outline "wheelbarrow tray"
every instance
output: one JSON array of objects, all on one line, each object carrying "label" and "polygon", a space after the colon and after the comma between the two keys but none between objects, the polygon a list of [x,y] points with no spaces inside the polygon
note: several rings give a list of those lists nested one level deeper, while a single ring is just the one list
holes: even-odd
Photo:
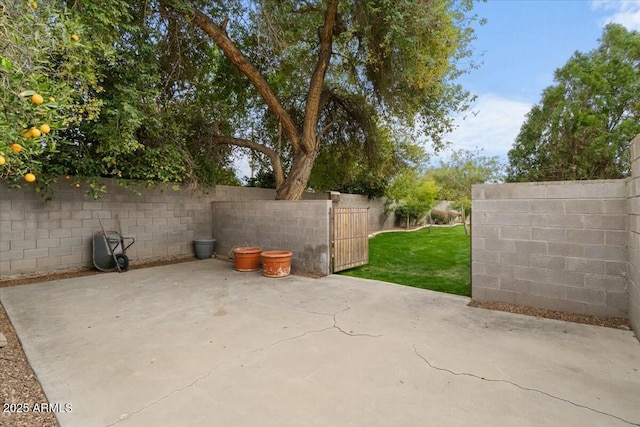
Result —
[{"label": "wheelbarrow tray", "polygon": [[[126,251],[136,240],[132,237],[124,237],[119,233],[115,231],[109,231],[107,232],[98,232],[94,234],[93,241],[93,263],[96,268],[101,271],[109,271],[116,269],[119,271],[127,271],[129,262]],[[125,240],[131,241],[125,245]]]}]

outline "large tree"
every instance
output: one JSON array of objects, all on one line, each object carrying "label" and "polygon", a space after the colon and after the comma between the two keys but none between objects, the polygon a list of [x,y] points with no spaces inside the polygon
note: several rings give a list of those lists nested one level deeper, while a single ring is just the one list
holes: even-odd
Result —
[{"label": "large tree", "polygon": [[[436,147],[442,145],[441,134],[450,128],[450,113],[464,108],[468,94],[452,82],[459,73],[458,60],[469,56],[471,0],[404,1],[342,0],[291,1],[279,0],[213,2],[209,0],[117,0],[101,3],[79,0],[44,0],[20,3],[1,9],[0,69],[3,83],[0,152],[6,163],[0,174],[18,185],[27,171],[37,172],[39,184],[64,174],[89,178],[93,195],[100,195],[99,177],[107,176],[158,181],[198,181],[208,184],[232,181],[230,162],[236,146],[252,149],[255,160],[269,165],[279,199],[297,199],[309,184],[315,188],[361,189],[373,195],[381,193],[392,175],[420,155],[414,136],[406,137],[407,128],[428,135]],[[47,113],[52,133],[22,141],[25,149],[16,155],[10,148],[23,131],[38,124],[35,116]],[[40,92],[46,101],[40,107],[28,100],[31,90]]]},{"label": "large tree", "polygon": [[[209,37],[236,71],[226,91],[231,105],[239,99],[244,103],[236,113],[252,124],[244,127],[231,117],[220,122],[210,137],[213,143],[246,147],[269,158],[279,199],[299,199],[307,186],[317,155],[322,151],[323,141],[372,147],[381,146],[381,126],[419,128],[438,146],[442,144],[440,136],[451,127],[450,114],[465,107],[468,94],[452,81],[460,72],[458,60],[469,55],[468,44],[473,34],[469,24],[472,0],[399,1],[391,2],[376,0],[337,0],[295,1],[291,0],[229,1],[222,5],[200,1],[160,0],[160,5],[173,10]],[[249,87],[238,84],[238,74],[249,83]]]},{"label": "large tree", "polygon": [[508,181],[537,181],[621,178],[628,175],[630,166],[629,143],[640,131],[640,33],[627,30],[620,25],[610,24],[606,28],[597,48],[587,53],[576,52],[563,67],[555,71],[555,84],[544,90],[541,103],[531,109],[509,154]]}]

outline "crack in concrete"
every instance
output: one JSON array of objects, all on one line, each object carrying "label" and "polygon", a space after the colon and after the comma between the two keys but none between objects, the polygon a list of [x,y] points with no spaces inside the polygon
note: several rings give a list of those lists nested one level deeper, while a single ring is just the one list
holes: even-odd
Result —
[{"label": "crack in concrete", "polygon": [[184,386],[175,389],[155,401],[143,406],[143,407],[131,413],[126,414],[125,416],[121,416],[119,420],[112,423],[106,425],[106,427],[112,427],[122,422],[127,420],[151,407],[152,407],[164,400],[169,398],[173,395],[192,387],[199,382],[203,381],[209,377],[219,366],[227,361],[219,363],[209,370],[209,372],[205,375],[196,379],[190,383]]},{"label": "crack in concrete", "polygon": [[616,419],[624,423],[634,426],[640,426],[640,423],[636,423],[625,419],[616,415],[583,405],[538,389],[522,386],[509,380],[501,379],[493,379],[480,376],[472,373],[462,372],[457,372],[434,365],[425,357],[419,352],[415,344],[413,346],[415,354],[427,364],[430,368],[456,376],[464,376],[474,378],[483,381],[508,384],[525,391],[541,394],[541,395],[590,411],[609,417]]},{"label": "crack in concrete", "polygon": [[351,309],[351,307],[347,305],[344,309],[338,311],[333,314],[333,319],[334,323],[333,328],[337,329],[337,330],[346,335],[354,337],[361,336],[376,338],[382,337],[382,335],[376,335],[361,333],[353,333],[352,331],[348,332],[341,328],[337,323],[337,315],[340,313],[345,312]]},{"label": "crack in concrete", "polygon": [[204,381],[210,377],[218,367],[234,359],[245,355],[269,350],[276,346],[288,341],[297,340],[308,335],[324,332],[335,329],[344,334],[350,336],[380,337],[382,335],[356,334],[351,332],[347,332],[337,325],[337,320],[336,316],[340,313],[349,310],[350,308],[347,304],[347,307],[334,313],[326,313],[307,311],[307,313],[326,316],[332,316],[334,325],[316,330],[307,331],[301,334],[279,340],[263,348],[259,348],[235,354],[225,360],[220,362],[213,367],[204,375],[195,379],[190,383],[170,391],[165,395],[135,411],[122,416],[119,420],[106,425],[105,427],[112,427],[158,404],[164,400],[169,398],[174,395],[192,387],[198,383]]}]

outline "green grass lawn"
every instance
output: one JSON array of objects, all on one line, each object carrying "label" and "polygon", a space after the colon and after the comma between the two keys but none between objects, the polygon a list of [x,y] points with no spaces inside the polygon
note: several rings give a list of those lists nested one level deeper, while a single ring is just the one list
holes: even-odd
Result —
[{"label": "green grass lawn", "polygon": [[400,232],[382,233],[369,240],[370,264],[339,273],[351,276],[378,280],[465,296],[470,296],[470,238],[464,235],[464,230],[462,226],[454,227],[433,227],[430,231],[426,228],[415,232]]}]

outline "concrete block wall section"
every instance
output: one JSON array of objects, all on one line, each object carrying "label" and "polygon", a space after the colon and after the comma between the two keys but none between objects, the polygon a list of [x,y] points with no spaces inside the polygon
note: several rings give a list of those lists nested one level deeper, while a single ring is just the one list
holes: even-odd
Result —
[{"label": "concrete block wall section", "polygon": [[627,200],[624,180],[600,180],[596,181],[570,182],[525,183],[474,186],[472,213],[472,295],[474,299],[500,301],[564,311],[597,315],[624,317],[628,316],[627,291]]},{"label": "concrete block wall section", "polygon": [[636,333],[636,336],[640,337],[640,134],[632,141],[631,148],[632,170],[632,175],[627,181],[626,186],[628,201],[627,236],[628,286],[628,308],[630,321]]},{"label": "concrete block wall section", "polygon": [[[62,178],[54,188],[54,201],[46,202],[36,193],[29,189],[9,190],[4,183],[0,183],[0,278],[38,272],[92,266],[92,241],[94,233],[100,231],[99,216],[108,230],[117,229],[116,218],[120,220],[123,234],[135,236],[137,242],[126,252],[132,262],[193,254],[192,240],[198,238],[211,238],[213,229],[211,201],[252,201],[274,202],[275,190],[257,188],[217,186],[205,194],[185,188],[177,191],[162,186],[154,189],[138,187],[136,193],[117,185],[113,180],[104,180],[108,191],[101,200],[96,201],[84,195],[84,190],[76,188]],[[314,255],[312,250],[298,249],[299,256],[312,270],[326,274],[330,265],[324,253]],[[341,194],[341,198],[348,201],[348,207],[370,206],[370,213],[381,212],[384,201],[369,200],[366,196]],[[307,228],[305,232],[311,240],[328,227],[323,223],[305,222],[296,216],[288,226],[300,223],[303,228],[314,224],[319,228],[317,233]],[[329,193],[305,193],[304,199],[331,203]],[[376,229],[383,225],[374,218],[370,229]],[[257,231],[262,238],[269,228],[265,227]],[[266,240],[268,245],[283,246],[272,240]],[[293,240],[295,232],[289,232],[286,237]],[[247,241],[255,240],[247,233]],[[311,261],[312,255],[320,261]]]},{"label": "concrete block wall section", "polygon": [[397,223],[395,213],[389,211],[386,206],[387,198],[381,198],[373,200],[369,200],[367,196],[348,194],[341,194],[339,203],[334,207],[355,208],[369,208],[368,216],[369,218],[369,230],[373,231],[393,228]]},{"label": "concrete block wall section", "polygon": [[[394,212],[390,212],[385,208],[386,198],[371,199],[363,195],[340,193],[340,202],[334,203],[334,207],[369,207],[369,227],[370,231],[380,230],[393,228],[396,222],[396,218]],[[216,185],[210,193],[212,201],[231,201],[274,200],[276,195],[275,190],[271,189],[227,186],[223,185]],[[304,200],[330,200],[330,195],[328,192],[316,193],[305,192],[302,198]]]},{"label": "concrete block wall section", "polygon": [[215,185],[210,191],[211,201],[241,201],[264,200],[274,200],[277,192],[273,189],[251,187],[242,187],[222,185]]},{"label": "concrete block wall section", "polygon": [[331,200],[285,201],[215,201],[210,204],[213,215],[213,233],[217,241],[216,252],[218,256],[225,257],[230,255],[232,248],[240,246],[258,246],[265,250],[288,250],[293,252],[292,269],[309,273],[330,274],[330,236],[329,211],[332,205]]},{"label": "concrete block wall section", "polygon": [[192,239],[200,237],[210,237],[212,228],[209,198],[185,190],[177,191],[163,187],[152,189],[138,188],[140,195],[118,185],[112,180],[105,180],[107,194],[100,200],[96,201],[85,195],[83,189],[71,186],[68,181],[62,179],[54,187],[54,200],[46,203],[39,194],[31,190],[7,188],[4,183],[0,183],[0,278],[28,273],[93,266],[92,241],[94,233],[101,231],[99,217],[107,230],[118,230],[119,219],[123,234],[135,237],[136,243],[126,252],[132,263],[148,259],[158,259],[192,254]]}]

